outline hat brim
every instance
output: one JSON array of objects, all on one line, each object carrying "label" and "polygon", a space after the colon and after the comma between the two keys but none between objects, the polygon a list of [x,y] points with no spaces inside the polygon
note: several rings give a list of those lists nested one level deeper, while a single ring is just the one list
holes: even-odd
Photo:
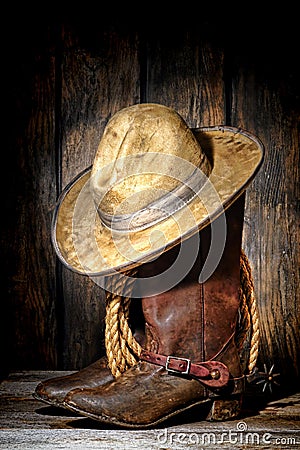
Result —
[{"label": "hat brim", "polygon": [[245,190],[254,177],[262,163],[264,154],[264,146],[259,139],[246,131],[232,127],[217,126],[200,128],[192,130],[200,145],[212,163],[212,170],[209,177],[209,181],[195,198],[190,203],[170,217],[144,230],[126,234],[113,232],[102,224],[96,209],[89,187],[92,167],[86,169],[67,185],[60,196],[53,216],[51,237],[56,253],[63,264],[73,271],[85,275],[96,277],[129,270],[151,260],[180,242],[187,239],[206,226],[224,212]]}]

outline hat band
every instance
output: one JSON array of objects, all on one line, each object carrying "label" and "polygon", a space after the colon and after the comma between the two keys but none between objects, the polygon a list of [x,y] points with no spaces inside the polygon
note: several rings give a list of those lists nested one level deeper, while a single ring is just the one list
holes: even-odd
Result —
[{"label": "hat band", "polygon": [[191,200],[197,196],[207,180],[207,177],[200,169],[196,168],[187,180],[185,180],[182,185],[179,186],[167,194],[161,197],[147,206],[133,213],[119,215],[107,214],[98,207],[98,214],[103,224],[111,230],[119,232],[137,232],[148,228],[166,219],[187,205]]}]

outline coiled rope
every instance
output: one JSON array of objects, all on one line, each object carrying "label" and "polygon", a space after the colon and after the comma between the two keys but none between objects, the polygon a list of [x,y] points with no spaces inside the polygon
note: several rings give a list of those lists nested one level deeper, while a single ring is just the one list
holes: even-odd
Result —
[{"label": "coiled rope", "polygon": [[[131,300],[130,297],[135,281],[135,277],[137,270],[136,269],[123,274],[107,277],[106,284],[107,298],[106,296],[105,343],[108,365],[113,376],[117,378],[125,371],[137,363],[142,348],[133,335],[129,323],[129,308]],[[241,283],[240,294],[240,298],[239,319],[235,337],[237,347],[241,353],[245,343],[250,334],[249,357],[248,355],[247,369],[250,374],[254,368],[258,357],[259,337],[259,323],[251,268],[247,256],[242,249],[240,260],[240,279]],[[113,292],[122,292],[122,296],[115,293]]]},{"label": "coiled rope", "polygon": [[[240,299],[241,298],[240,314],[244,321],[244,327],[242,324],[240,328],[245,330],[245,335],[250,328],[250,346],[248,362],[248,373],[252,372],[256,364],[258,356],[260,335],[259,328],[259,321],[256,298],[254,292],[254,286],[251,268],[249,261],[244,251],[242,249],[240,260],[240,269],[241,291]],[[245,322],[247,322],[248,328],[247,327]]]},{"label": "coiled rope", "polygon": [[[134,337],[128,322],[129,316],[130,296],[135,280],[136,270],[128,271],[123,275],[114,275],[107,278],[106,283],[107,294],[106,299],[105,337],[106,353],[109,367],[113,376],[117,378],[128,368],[136,364],[139,358],[142,348]],[[114,292],[122,292],[122,296]]]}]

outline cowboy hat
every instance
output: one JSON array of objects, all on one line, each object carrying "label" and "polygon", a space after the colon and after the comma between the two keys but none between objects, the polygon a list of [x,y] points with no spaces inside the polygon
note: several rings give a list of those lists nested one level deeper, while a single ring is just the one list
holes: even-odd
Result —
[{"label": "cowboy hat", "polygon": [[65,187],[58,200],[52,220],[52,241],[58,257],[71,270],[88,276],[100,276],[129,270],[153,259],[163,252],[194,235],[222,214],[245,190],[257,172],[263,160],[263,146],[258,138],[243,130],[225,126],[219,126],[190,129],[181,116],[173,109],[160,104],[144,103],[125,108],[116,113],[107,123],[92,165],[82,172]]}]

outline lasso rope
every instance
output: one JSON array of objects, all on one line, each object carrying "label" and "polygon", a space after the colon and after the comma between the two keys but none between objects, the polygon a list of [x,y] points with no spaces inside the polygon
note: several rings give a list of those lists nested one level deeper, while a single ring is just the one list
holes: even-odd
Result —
[{"label": "lasso rope", "polygon": [[[113,376],[117,378],[129,367],[133,366],[138,360],[142,348],[134,337],[128,322],[129,315],[130,297],[135,280],[134,276],[137,271],[130,271],[123,275],[114,275],[107,278],[106,283],[107,296],[106,299],[106,313],[105,344],[108,364]],[[122,292],[122,296],[115,293],[116,292]]]},{"label": "lasso rope", "polygon": [[[106,303],[106,316],[105,343],[108,365],[114,377],[118,377],[131,366],[135,365],[138,360],[142,348],[134,337],[128,322],[129,316],[130,296],[135,280],[136,270],[127,272],[123,275],[115,275],[107,278],[106,283],[107,296]],[[240,297],[240,306],[239,310],[240,316],[239,325],[236,335],[236,341],[238,349],[241,349],[248,333],[251,332],[250,349],[248,361],[248,370],[250,374],[255,366],[258,357],[259,335],[259,325],[254,288],[250,265],[246,255],[242,250],[240,260],[240,278],[241,282]],[[115,293],[113,292],[122,292],[122,296]]]},{"label": "lasso rope", "polygon": [[254,293],[254,287],[250,264],[246,255],[242,249],[240,260],[240,269],[241,287],[243,294],[245,297],[248,310],[248,316],[250,321],[251,329],[250,351],[249,355],[248,366],[248,370],[250,374],[252,372],[256,364],[258,356],[259,344],[260,333],[259,332],[259,321],[257,309],[256,299]]}]

